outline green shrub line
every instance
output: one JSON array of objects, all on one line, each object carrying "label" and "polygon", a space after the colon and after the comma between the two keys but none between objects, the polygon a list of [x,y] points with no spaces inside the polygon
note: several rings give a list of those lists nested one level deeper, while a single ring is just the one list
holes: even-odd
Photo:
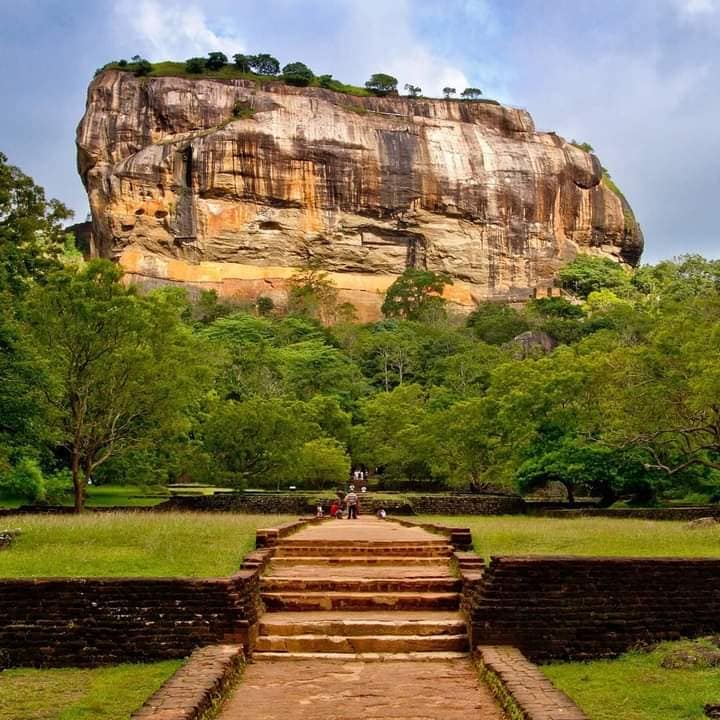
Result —
[{"label": "green shrub line", "polygon": [[[163,61],[154,63],[141,59],[129,62],[123,60],[108,62],[96,71],[96,76],[107,70],[114,70],[134,74],[142,80],[149,77],[179,77],[188,79],[239,80],[248,80],[254,82],[258,88],[264,83],[271,82],[282,83],[290,86],[323,88],[341,94],[359,97],[376,97],[396,93],[397,81],[390,76],[381,75],[396,83],[381,87],[372,85],[372,79],[363,87],[342,82],[329,75],[315,76],[303,63],[291,63],[284,68],[282,73],[275,75],[261,74],[232,63],[217,66],[206,59],[197,57],[184,62],[174,61]],[[435,99],[463,103],[471,102],[500,105],[498,101],[480,97],[481,91],[476,88],[467,88],[458,99],[445,94],[444,98],[430,98],[421,94],[421,88],[410,85],[406,85],[413,90],[403,98],[418,100]],[[358,112],[354,107],[347,106],[347,109]]]}]

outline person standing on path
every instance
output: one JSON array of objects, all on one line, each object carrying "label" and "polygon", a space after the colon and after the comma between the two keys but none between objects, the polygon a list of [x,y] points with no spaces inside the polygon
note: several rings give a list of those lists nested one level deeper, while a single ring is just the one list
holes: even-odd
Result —
[{"label": "person standing on path", "polygon": [[349,492],[345,497],[345,502],[347,507],[348,513],[348,519],[356,519],[357,515],[358,497],[354,490],[354,486],[350,485]]}]

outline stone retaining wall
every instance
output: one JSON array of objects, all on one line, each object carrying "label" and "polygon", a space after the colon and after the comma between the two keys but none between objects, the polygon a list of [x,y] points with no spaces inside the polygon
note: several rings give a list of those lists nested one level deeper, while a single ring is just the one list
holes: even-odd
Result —
[{"label": "stone retaining wall", "polygon": [[258,570],[244,570],[229,578],[205,579],[179,578],[16,579],[0,580],[0,668],[14,666],[89,666],[108,663],[185,657],[199,646],[222,642],[245,643],[258,615],[259,575]]},{"label": "stone retaining wall", "polygon": [[479,646],[476,650],[475,655],[482,675],[500,702],[508,717],[529,720],[589,720],[587,715],[565,694],[556,688],[550,681],[535,665],[527,660],[517,648],[502,646]]},{"label": "stone retaining wall", "polygon": [[[381,507],[392,515],[434,514],[445,515],[482,515],[515,514],[524,512],[524,501],[518,496],[506,495],[428,495],[400,497],[396,500],[376,498],[370,493],[360,496],[360,512],[375,514]],[[251,495],[235,494],[219,494],[210,496],[176,497],[153,509],[158,510],[205,511],[226,511],[252,513],[313,514],[319,504],[327,511],[331,503],[330,499],[306,494]]]},{"label": "stone retaining wall", "polygon": [[534,660],[591,658],[616,655],[639,643],[651,643],[720,632],[720,559],[556,557],[508,557],[493,558],[479,580],[468,588],[463,600],[471,625],[473,645],[514,645]]},{"label": "stone retaining wall", "polygon": [[234,685],[242,670],[244,662],[242,646],[236,645],[213,645],[195,651],[184,666],[177,671],[159,690],[150,697],[140,709],[131,715],[131,720],[205,720],[213,717],[223,699]]},{"label": "stone retaining wall", "polygon": [[693,507],[659,508],[620,508],[616,509],[608,508],[586,508],[555,510],[534,510],[531,504],[527,504],[529,514],[546,517],[561,518],[584,517],[604,517],[628,519],[640,519],[664,521],[690,521],[705,517],[712,517],[720,519],[720,505]]}]

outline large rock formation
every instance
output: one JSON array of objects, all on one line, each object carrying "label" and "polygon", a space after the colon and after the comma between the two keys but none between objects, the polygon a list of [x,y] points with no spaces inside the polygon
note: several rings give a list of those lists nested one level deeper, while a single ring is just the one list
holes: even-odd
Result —
[{"label": "large rock formation", "polygon": [[450,273],[455,282],[447,291],[448,299],[466,308],[485,298],[523,299],[551,285],[555,271],[578,253],[592,253],[635,265],[642,251],[642,237],[627,203],[603,180],[599,160],[552,133],[537,132],[528,112],[494,103],[348,96],[317,88],[294,88],[283,84],[166,77],[140,79],[127,72],[108,70],[90,84],[86,112],[77,133],[79,171],[89,194],[96,248],[100,255],[120,260],[130,278],[216,288],[222,295],[269,296],[282,303],[291,275],[314,258],[330,271],[343,299],[355,304],[363,320],[377,315],[385,288],[409,265]]}]

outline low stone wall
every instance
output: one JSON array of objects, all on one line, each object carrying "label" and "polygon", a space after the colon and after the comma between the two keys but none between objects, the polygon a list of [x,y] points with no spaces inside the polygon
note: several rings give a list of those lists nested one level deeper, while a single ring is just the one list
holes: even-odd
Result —
[{"label": "low stone wall", "polygon": [[509,718],[515,718],[526,720],[589,720],[587,715],[566,695],[555,687],[534,664],[528,661],[516,648],[504,646],[479,646],[475,653],[481,674],[493,691]]},{"label": "low stone wall", "polygon": [[185,665],[181,668],[155,693],[146,701],[142,708],[131,715],[131,720],[204,720],[213,716],[222,701],[234,685],[242,670],[244,663],[242,645],[215,645],[196,650]]},{"label": "low stone wall", "polygon": [[448,538],[449,543],[457,550],[464,551],[468,551],[472,549],[472,536],[469,528],[463,527],[450,526],[437,523],[418,522],[414,521],[395,518],[387,518],[408,527],[420,527],[430,532],[441,534]]},{"label": "low stone wall", "polygon": [[639,643],[651,643],[720,632],[720,559],[551,557],[495,557],[478,581],[468,588],[462,602],[469,616],[473,645],[509,645],[517,647],[533,660],[591,658],[617,655]]},{"label": "low stone wall", "polygon": [[532,504],[528,504],[528,512],[534,515],[557,518],[588,517],[604,517],[628,519],[640,519],[664,521],[690,521],[706,517],[712,517],[720,519],[720,505],[692,507],[658,508],[620,508],[616,509],[608,508],[586,508],[554,510],[533,509]]},{"label": "low stone wall", "polygon": [[[515,514],[524,512],[525,504],[521,497],[509,495],[488,495],[476,494],[399,496],[397,500],[376,497],[371,493],[360,495],[360,513],[375,514],[381,507],[392,515],[434,514],[445,515],[482,515]],[[268,494],[246,495],[238,493],[206,496],[176,497],[154,509],[159,510],[204,511],[220,511],[250,513],[314,514],[319,504],[327,511],[331,503],[329,499],[307,494]]]},{"label": "low stone wall", "polygon": [[108,663],[186,657],[197,647],[218,643],[246,643],[259,611],[259,570],[244,570],[229,578],[205,579],[179,578],[16,579],[0,580],[0,668],[14,666],[89,666]]}]

